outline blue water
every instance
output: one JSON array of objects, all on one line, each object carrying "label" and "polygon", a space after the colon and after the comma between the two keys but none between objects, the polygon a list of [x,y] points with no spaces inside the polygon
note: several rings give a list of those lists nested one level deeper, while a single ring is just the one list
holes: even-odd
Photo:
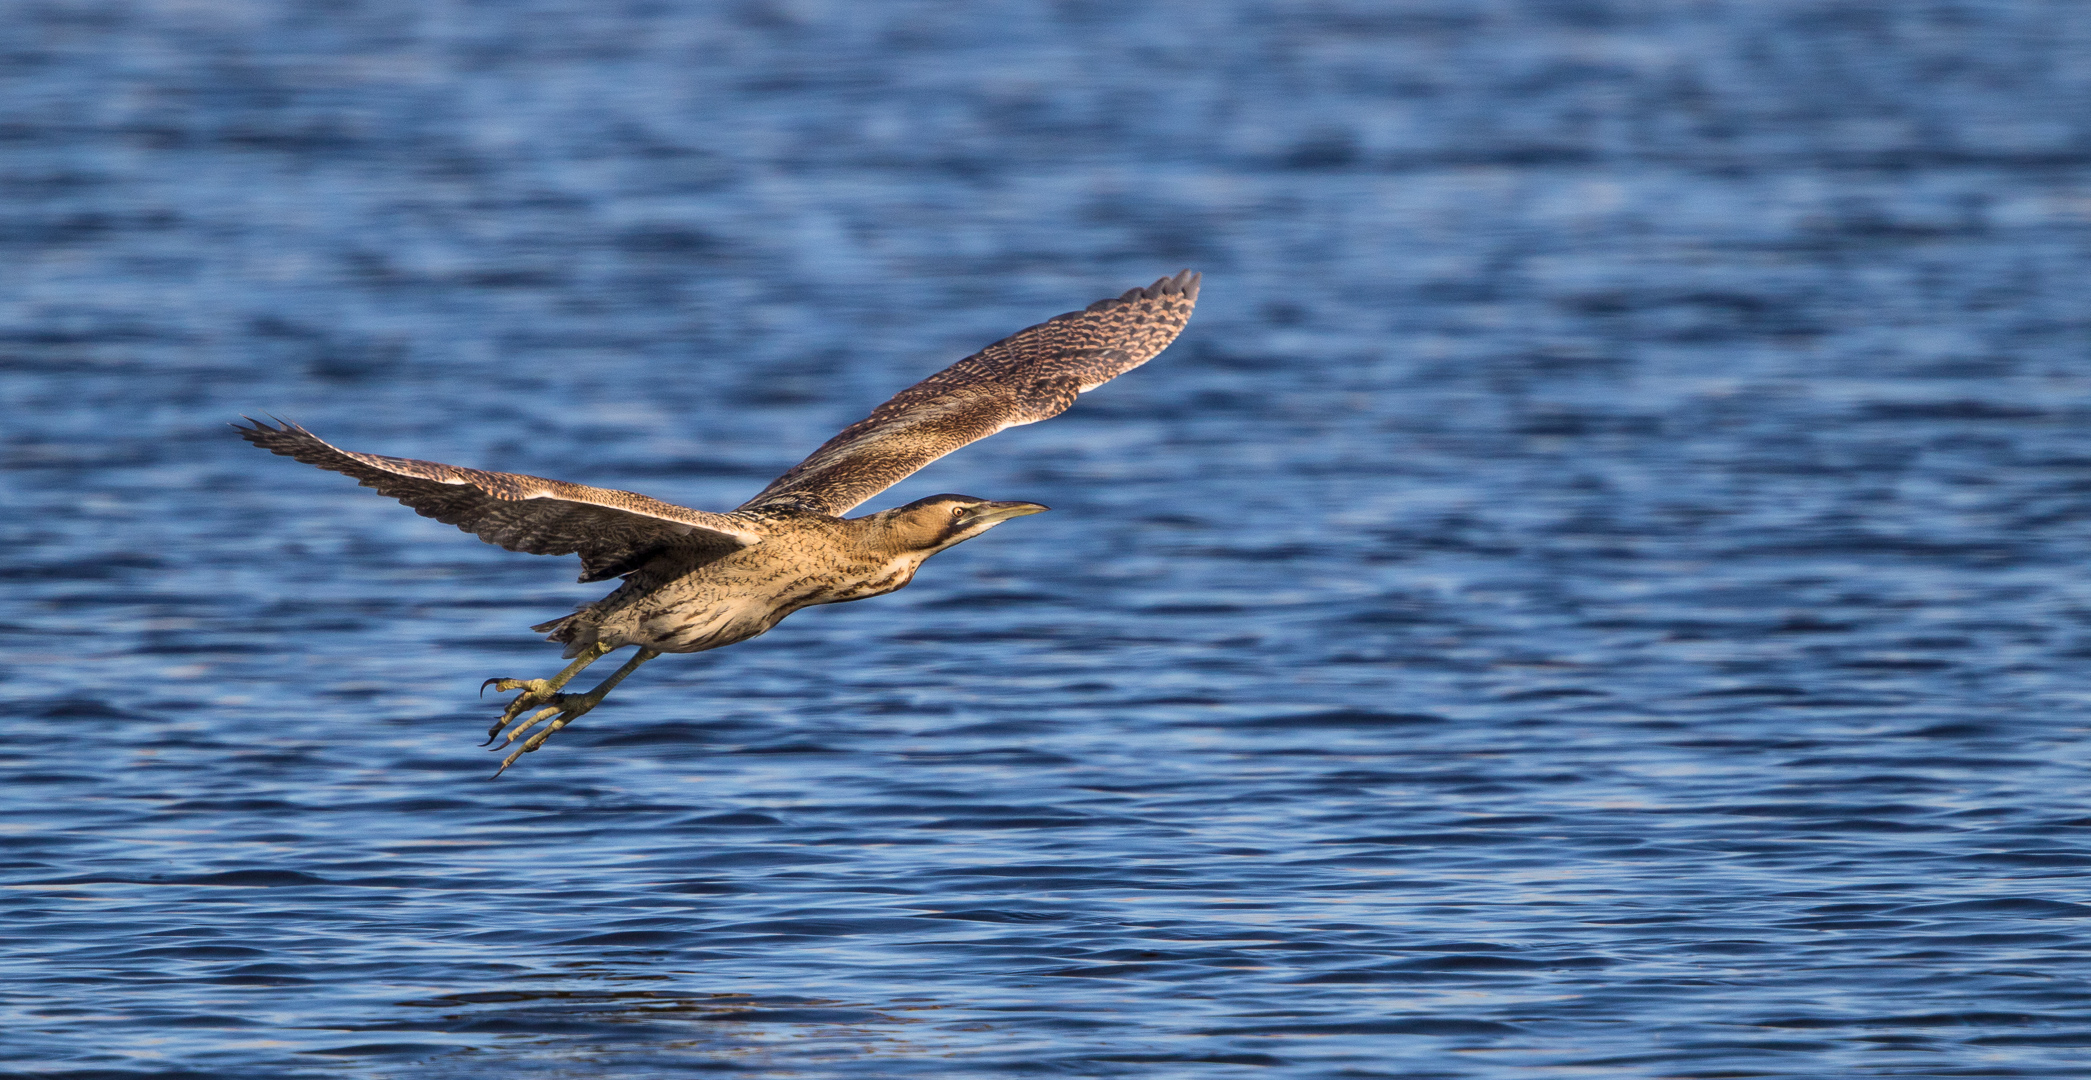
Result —
[{"label": "blue water", "polygon": [[[0,8],[0,691],[0,1072],[31,1077],[1503,1077],[2082,1077],[2091,1066],[2091,742],[2091,5],[2050,2],[1480,0],[1361,3],[221,3],[29,1]],[[940,556],[901,594],[802,613],[755,642],[654,663],[495,783],[481,680],[556,671],[558,650],[526,630],[608,590],[574,584],[575,562],[499,552],[331,475],[253,451],[226,426],[241,413],[288,417],[351,449],[536,473],[727,509],[894,390],[1010,331],[1187,266],[1206,272],[1199,313],[1175,348],[1048,423],[1007,432],[936,464],[871,506],[947,491],[1054,506]]]}]

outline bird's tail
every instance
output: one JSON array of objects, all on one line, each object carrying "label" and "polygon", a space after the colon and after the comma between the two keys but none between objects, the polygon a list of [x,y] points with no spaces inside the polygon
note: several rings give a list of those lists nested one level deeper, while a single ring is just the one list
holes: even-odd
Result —
[{"label": "bird's tail", "polygon": [[597,637],[594,626],[582,618],[593,611],[593,604],[566,616],[533,626],[531,630],[548,634],[546,640],[562,643],[567,646],[561,658],[572,658],[594,643]]}]

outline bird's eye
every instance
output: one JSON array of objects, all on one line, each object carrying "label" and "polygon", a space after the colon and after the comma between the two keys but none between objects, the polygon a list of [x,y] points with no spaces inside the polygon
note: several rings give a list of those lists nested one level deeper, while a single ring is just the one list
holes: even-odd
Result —
[{"label": "bird's eye", "polygon": [[962,506],[953,507],[952,517],[956,520],[964,517],[967,511],[967,507]]}]

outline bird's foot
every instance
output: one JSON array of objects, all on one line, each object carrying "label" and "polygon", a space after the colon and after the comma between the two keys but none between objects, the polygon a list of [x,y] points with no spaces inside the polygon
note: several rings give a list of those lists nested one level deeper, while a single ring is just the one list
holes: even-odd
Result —
[{"label": "bird's foot", "polygon": [[541,723],[547,725],[523,742],[504,759],[494,775],[498,776],[524,754],[538,749],[553,733],[594,708],[606,695],[606,689],[600,687],[595,691],[585,694],[570,694],[545,691],[539,696],[535,689],[512,702],[502,722],[496,725],[494,736],[501,737],[505,726],[531,704],[550,704],[545,708],[528,718],[507,727],[503,741],[496,751],[515,745],[517,740]]},{"label": "bird's foot", "polygon": [[[620,681],[660,653],[644,647],[607,679],[586,694],[571,694],[558,691],[593,660],[614,650],[617,646],[599,643],[584,650],[572,664],[551,679],[526,680],[502,678],[486,680],[481,689],[491,686],[502,692],[517,690],[524,691],[510,703],[490,730],[487,746],[502,739],[496,751],[507,749],[541,723],[544,727],[506,756],[494,775],[498,777],[524,753],[535,751],[556,731],[595,708]],[[530,707],[547,706],[526,719],[519,719]]]},{"label": "bird's foot", "polygon": [[558,684],[546,679],[529,679],[498,678],[486,680],[481,689],[482,695],[489,686],[498,692],[521,690],[525,692],[508,704],[499,718],[490,727],[488,740],[481,746],[490,746],[511,723],[527,709],[548,703],[558,696]]},{"label": "bird's foot", "polygon": [[507,705],[503,713],[489,729],[489,738],[482,746],[491,745],[501,732],[527,709],[552,702],[559,690],[595,660],[614,650],[613,646],[597,643],[587,647],[565,668],[550,679],[533,679],[493,678],[483,682],[480,692],[482,697],[489,686],[500,692],[519,690],[525,691]]}]

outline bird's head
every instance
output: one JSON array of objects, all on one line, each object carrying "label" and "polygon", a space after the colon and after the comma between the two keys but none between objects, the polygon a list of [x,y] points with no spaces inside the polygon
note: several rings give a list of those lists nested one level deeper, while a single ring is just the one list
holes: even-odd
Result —
[{"label": "bird's head", "polygon": [[998,502],[951,494],[943,494],[922,499],[881,513],[883,531],[901,550],[936,552],[983,533],[1008,519],[1043,512],[1048,507],[1030,502]]}]

